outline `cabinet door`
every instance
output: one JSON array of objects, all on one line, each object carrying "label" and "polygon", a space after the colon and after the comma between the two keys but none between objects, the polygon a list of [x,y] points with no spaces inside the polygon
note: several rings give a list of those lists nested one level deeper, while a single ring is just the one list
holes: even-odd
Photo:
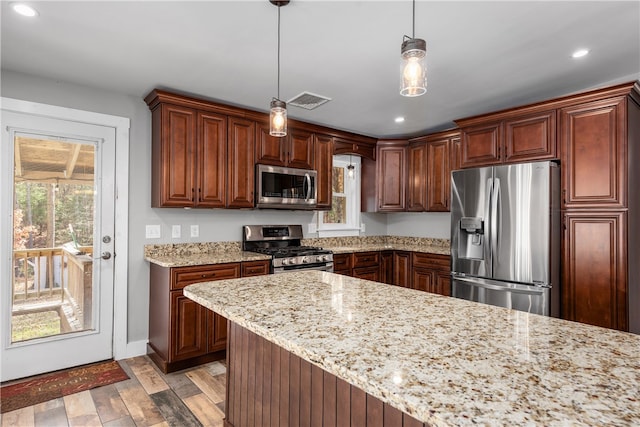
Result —
[{"label": "cabinet door", "polygon": [[380,257],[380,278],[381,282],[388,284],[393,284],[393,251],[382,251]]},{"label": "cabinet door", "polygon": [[225,116],[199,112],[197,116],[197,184],[197,191],[195,205],[199,207],[212,208],[223,208],[225,204],[226,170],[227,148],[227,125]]},{"label": "cabinet door", "polygon": [[191,300],[183,295],[182,291],[171,291],[171,320],[170,324],[171,344],[170,349],[169,362],[187,359],[203,355],[207,353],[206,323],[207,319],[206,314],[207,310],[199,304]]},{"label": "cabinet door", "polygon": [[334,272],[351,276],[352,264],[352,254],[333,254],[334,266]]},{"label": "cabinet door", "polygon": [[427,149],[425,143],[417,143],[419,144],[410,145],[407,150],[408,166],[408,177],[407,192],[408,196],[407,205],[407,210],[419,212],[425,211],[427,206],[427,176],[428,172],[427,159]]},{"label": "cabinet door", "polygon": [[328,136],[320,135],[315,135],[314,150],[315,150],[314,161],[314,168],[317,172],[317,208],[320,210],[330,210],[332,203],[333,150],[333,138]]},{"label": "cabinet door", "polygon": [[195,166],[194,162],[196,135],[196,113],[193,109],[164,104],[157,110],[161,116],[158,120],[154,111],[153,148],[153,176],[152,207],[189,207],[194,205],[195,179]]},{"label": "cabinet door", "polygon": [[288,166],[295,168],[309,169],[313,169],[314,139],[313,133],[301,130],[291,129],[288,136]]},{"label": "cabinet door", "polygon": [[395,251],[393,257],[393,284],[398,286],[407,287],[411,287],[411,252],[399,251]]},{"label": "cabinet door", "polygon": [[254,206],[255,146],[255,122],[249,120],[236,118],[229,118],[228,129],[228,159],[227,163],[228,173],[227,202],[226,206],[230,208],[251,208]]},{"label": "cabinet door", "polygon": [[507,120],[505,120],[505,151],[504,162],[511,162],[509,163],[537,160],[552,159],[557,158],[556,139],[556,110],[551,110],[523,117]]},{"label": "cabinet door", "polygon": [[406,189],[405,185],[406,179],[406,146],[382,146],[378,147],[376,165],[377,163],[378,211],[383,212],[406,211]]},{"label": "cabinet door", "polygon": [[213,352],[227,349],[226,348],[227,332],[227,319],[212,311],[207,309],[206,308],[208,319],[207,325],[209,329],[208,338],[208,352]]},{"label": "cabinet door", "polygon": [[563,245],[564,256],[562,266],[562,316],[566,319],[614,329],[627,330],[627,314],[626,237],[626,213],[622,212],[603,213],[591,212],[568,212],[564,216],[565,235]]},{"label": "cabinet door", "polygon": [[426,168],[427,174],[427,198],[426,211],[449,211],[450,185],[450,143],[448,139],[438,141],[431,141],[427,143],[427,164]]},{"label": "cabinet door", "polygon": [[286,166],[286,145],[288,141],[286,137],[274,137],[269,134],[269,123],[258,123],[257,127],[256,144],[256,162],[262,164],[281,166]]},{"label": "cabinet door", "polygon": [[435,287],[435,272],[432,270],[423,269],[419,268],[414,268],[412,271],[412,288],[418,290],[429,292],[433,292]]},{"label": "cabinet door", "polygon": [[369,267],[374,266],[379,266],[379,261],[380,253],[377,251],[370,251],[368,252],[355,252],[352,257],[353,257],[353,268]]},{"label": "cabinet door", "polygon": [[462,155],[461,144],[461,137],[455,137],[451,139],[451,170],[457,170],[461,169],[461,159]]},{"label": "cabinet door", "polygon": [[625,182],[627,162],[625,129],[626,105],[624,96],[562,109],[560,113],[562,170],[563,206],[567,208],[579,207],[581,208],[626,207],[626,195]]},{"label": "cabinet door", "polygon": [[436,272],[436,278],[435,287],[433,291],[435,293],[446,296],[451,296],[451,278],[449,272]]},{"label": "cabinet door", "polygon": [[481,166],[492,165],[501,163],[501,151],[503,140],[503,128],[502,123],[494,123],[486,125],[467,128],[462,130],[461,155],[461,167],[465,168]]}]

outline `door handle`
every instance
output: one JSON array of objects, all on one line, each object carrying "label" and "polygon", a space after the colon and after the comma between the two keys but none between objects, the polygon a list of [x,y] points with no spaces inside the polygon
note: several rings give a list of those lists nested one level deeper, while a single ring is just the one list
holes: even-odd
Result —
[{"label": "door handle", "polygon": [[112,254],[110,252],[106,251],[101,253],[103,254],[99,257],[93,259],[102,259],[107,260],[111,258]]}]

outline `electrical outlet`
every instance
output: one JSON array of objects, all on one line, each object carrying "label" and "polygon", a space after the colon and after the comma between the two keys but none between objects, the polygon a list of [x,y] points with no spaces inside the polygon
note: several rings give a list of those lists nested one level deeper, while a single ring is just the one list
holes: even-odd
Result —
[{"label": "electrical outlet", "polygon": [[160,238],[161,236],[161,229],[160,225],[146,225],[145,232],[145,237],[148,239],[156,238]]},{"label": "electrical outlet", "polygon": [[172,228],[172,238],[180,238],[181,236],[181,226],[179,225],[173,225]]},{"label": "electrical outlet", "polygon": [[193,239],[193,237],[198,237],[199,235],[199,225],[191,225],[190,228],[190,235]]},{"label": "electrical outlet", "polygon": [[360,226],[360,232],[365,233],[366,229],[366,227],[365,223],[361,223]]}]

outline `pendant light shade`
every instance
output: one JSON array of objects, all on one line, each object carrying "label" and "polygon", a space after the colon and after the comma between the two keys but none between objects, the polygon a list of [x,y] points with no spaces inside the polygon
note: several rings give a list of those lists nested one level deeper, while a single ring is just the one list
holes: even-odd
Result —
[{"label": "pendant light shade", "polygon": [[287,116],[286,103],[274,97],[270,105],[270,136],[282,137],[287,135]]},{"label": "pendant light shade", "polygon": [[410,97],[419,96],[425,93],[427,84],[426,61],[426,42],[421,39],[410,38],[403,41],[401,48],[401,80],[400,95]]},{"label": "pendant light shade", "polygon": [[280,7],[288,4],[290,0],[268,0],[274,5],[278,7],[277,34],[277,97],[272,99],[270,106],[270,136],[283,137],[287,135],[287,119],[286,102],[279,99],[280,97]]},{"label": "pendant light shade", "polygon": [[415,0],[413,0],[413,33],[412,37],[404,36],[401,48],[401,64],[400,87],[400,94],[403,96],[412,97],[419,96],[426,93],[427,80],[426,59],[426,43],[424,39],[415,38]]}]

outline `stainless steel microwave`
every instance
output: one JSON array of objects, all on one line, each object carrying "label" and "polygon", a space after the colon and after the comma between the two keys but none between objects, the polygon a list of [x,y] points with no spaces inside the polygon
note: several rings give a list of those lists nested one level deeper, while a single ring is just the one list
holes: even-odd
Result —
[{"label": "stainless steel microwave", "polygon": [[256,167],[256,207],[261,208],[290,209],[315,209],[317,205],[317,172],[313,170],[299,169],[258,164]]}]

